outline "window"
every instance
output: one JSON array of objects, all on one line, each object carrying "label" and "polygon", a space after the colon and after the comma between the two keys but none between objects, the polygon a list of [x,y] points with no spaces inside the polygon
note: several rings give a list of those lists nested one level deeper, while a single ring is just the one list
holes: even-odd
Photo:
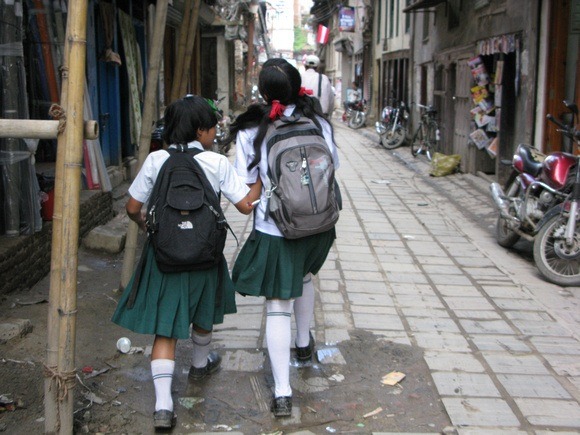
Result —
[{"label": "window", "polygon": [[390,0],[389,15],[389,38],[391,38],[394,36],[395,18],[395,1],[397,0]]},{"label": "window", "polygon": [[430,15],[432,15],[428,13],[424,13],[422,19],[423,17],[423,39],[424,41],[428,40],[429,34],[429,25]]},{"label": "window", "polygon": [[448,0],[447,6],[448,16],[448,30],[454,29],[459,26],[460,22],[460,16],[462,8],[462,0]]},{"label": "window", "polygon": [[[411,21],[411,13],[405,13],[405,33],[410,33]],[[406,7],[407,7],[411,4],[411,0],[406,0]],[[380,0],[379,3],[380,5]]]}]

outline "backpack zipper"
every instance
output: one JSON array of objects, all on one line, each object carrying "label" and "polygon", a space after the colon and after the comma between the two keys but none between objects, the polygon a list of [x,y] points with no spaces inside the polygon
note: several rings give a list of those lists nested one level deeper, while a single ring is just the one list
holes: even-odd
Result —
[{"label": "backpack zipper", "polygon": [[313,186],[312,180],[305,147],[301,147],[300,152],[302,159],[302,171],[307,173],[304,175],[303,173],[302,177],[306,176],[306,182],[302,183],[308,186],[309,192],[311,200],[311,204],[314,212],[316,214],[318,213],[317,204],[314,191]]}]

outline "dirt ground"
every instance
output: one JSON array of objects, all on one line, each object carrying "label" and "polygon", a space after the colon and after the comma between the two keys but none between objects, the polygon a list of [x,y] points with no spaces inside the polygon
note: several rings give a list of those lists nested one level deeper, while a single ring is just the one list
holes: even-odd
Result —
[{"label": "dirt ground", "polygon": [[[272,382],[265,349],[254,349],[255,356],[264,360],[262,371],[255,373],[222,370],[197,384],[188,382],[190,343],[187,339],[179,342],[173,394],[178,420],[174,433],[238,431],[246,434],[269,433],[288,433],[307,429],[314,433],[369,433],[373,431],[398,432],[442,432],[450,423],[436,392],[420,349],[379,340],[371,334],[363,331],[352,331],[351,340],[336,345],[347,364],[321,363],[317,361],[305,367],[292,363],[291,380],[294,390],[294,411],[291,418],[274,420],[269,410]],[[151,433],[154,396],[147,351],[153,337],[131,333],[109,322],[120,294],[117,290],[123,257],[87,251],[81,247],[79,255],[76,350],[77,384],[75,390],[74,417],[75,433]],[[13,405],[3,410],[0,406],[0,430],[9,433],[40,433],[44,431],[43,364],[46,358],[46,326],[49,276],[31,289],[15,294],[3,295],[0,301],[0,319],[30,319],[34,330],[23,337],[0,344],[0,395],[13,401]],[[144,353],[122,354],[116,350],[116,340],[122,336],[130,337],[133,347],[143,347]],[[381,385],[381,378],[392,370],[406,373],[406,378],[394,386]],[[336,349],[321,345],[316,348],[328,357]],[[237,349],[219,349],[220,354]]]}]

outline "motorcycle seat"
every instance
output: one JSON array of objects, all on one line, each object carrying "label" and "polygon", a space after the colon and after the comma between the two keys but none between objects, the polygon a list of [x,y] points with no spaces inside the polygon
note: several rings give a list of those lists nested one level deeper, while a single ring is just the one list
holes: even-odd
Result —
[{"label": "motorcycle seat", "polygon": [[542,165],[545,158],[545,155],[540,152],[536,149],[531,146],[524,144],[520,144],[517,149],[517,153],[522,160],[523,166],[523,171],[535,177],[538,176],[542,169]]}]

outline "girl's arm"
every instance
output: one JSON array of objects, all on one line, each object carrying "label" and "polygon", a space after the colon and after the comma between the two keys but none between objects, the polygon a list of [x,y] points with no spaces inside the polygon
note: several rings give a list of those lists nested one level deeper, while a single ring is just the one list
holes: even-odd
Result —
[{"label": "girl's arm", "polygon": [[137,200],[132,197],[130,197],[126,205],[126,211],[130,219],[134,221],[138,225],[141,230],[145,231],[147,230],[146,225],[146,211],[142,209],[143,203]]},{"label": "girl's arm", "polygon": [[246,215],[251,213],[257,204],[256,205],[252,205],[253,202],[261,198],[262,183],[260,178],[258,176],[258,180],[252,184],[248,184],[250,190],[246,196],[242,200],[235,204],[234,204],[238,211]]}]

